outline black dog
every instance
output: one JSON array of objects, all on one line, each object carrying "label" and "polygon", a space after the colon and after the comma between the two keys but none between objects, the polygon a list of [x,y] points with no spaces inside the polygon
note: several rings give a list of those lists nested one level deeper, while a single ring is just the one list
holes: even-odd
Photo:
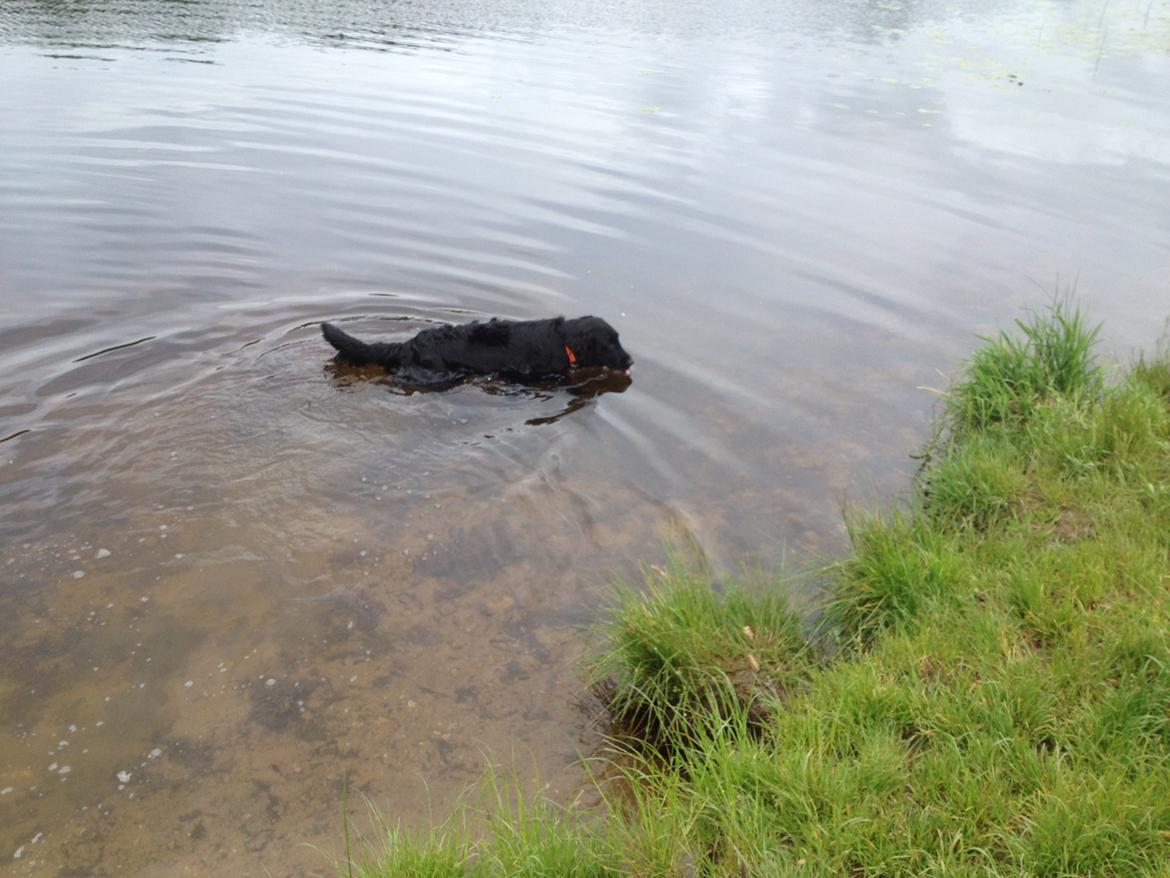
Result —
[{"label": "black dog", "polygon": [[522,381],[532,381],[550,377],[563,377],[576,368],[603,367],[628,374],[633,361],[620,344],[618,333],[605,321],[597,317],[587,316],[574,319],[562,318],[527,321],[494,320],[460,325],[447,325],[425,330],[405,342],[365,343],[351,336],[329,323],[322,323],[323,337],[338,351],[341,358],[353,364],[373,363],[391,371],[400,370],[448,375],[497,375]]}]

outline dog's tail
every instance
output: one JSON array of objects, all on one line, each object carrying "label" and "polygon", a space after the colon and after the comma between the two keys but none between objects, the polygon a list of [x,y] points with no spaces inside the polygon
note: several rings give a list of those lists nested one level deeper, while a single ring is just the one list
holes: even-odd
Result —
[{"label": "dog's tail", "polygon": [[349,335],[330,323],[323,323],[321,327],[323,336],[339,353],[346,360],[354,364],[375,363],[379,361],[379,353],[376,349],[378,346],[363,342]]}]

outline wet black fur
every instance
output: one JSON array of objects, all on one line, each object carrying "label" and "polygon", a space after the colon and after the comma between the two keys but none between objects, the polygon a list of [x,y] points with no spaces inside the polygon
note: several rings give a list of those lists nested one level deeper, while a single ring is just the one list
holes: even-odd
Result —
[{"label": "wet black fur", "polygon": [[[574,319],[562,318],[526,321],[493,320],[460,325],[446,325],[422,331],[408,341],[369,343],[360,341],[329,323],[322,323],[323,336],[339,353],[340,358],[355,364],[373,363],[391,371],[401,370],[449,375],[499,375],[521,380],[532,380],[565,375],[574,368],[604,367],[620,371],[629,369],[633,360],[621,346],[617,332],[602,318],[588,316]],[[566,346],[574,352],[576,363],[570,364]]]}]

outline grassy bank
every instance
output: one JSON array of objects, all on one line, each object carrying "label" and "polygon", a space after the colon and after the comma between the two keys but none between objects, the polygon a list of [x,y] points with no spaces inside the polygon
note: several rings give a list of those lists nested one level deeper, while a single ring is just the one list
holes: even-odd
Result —
[{"label": "grassy bank", "polygon": [[615,762],[625,782],[608,786],[608,818],[502,796],[488,810],[489,830],[474,841],[459,818],[424,838],[395,836],[352,867],[361,876],[678,876],[1167,875],[1170,853],[1170,362],[1143,362],[1108,382],[1093,359],[1094,335],[1074,312],[1060,306],[1009,334],[985,342],[944,399],[937,442],[908,502],[888,514],[851,520],[852,554],[831,569],[828,603],[814,631],[787,611],[777,589],[713,588],[700,572],[677,570],[624,597],[602,630],[593,681],[629,734]]}]

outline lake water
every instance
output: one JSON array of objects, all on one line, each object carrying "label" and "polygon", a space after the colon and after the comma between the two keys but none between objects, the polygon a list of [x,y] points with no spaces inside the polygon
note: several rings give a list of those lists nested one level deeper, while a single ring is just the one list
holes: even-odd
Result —
[{"label": "lake water", "polygon": [[[908,485],[909,453],[927,438],[935,395],[975,340],[1070,286],[1105,326],[1104,351],[1122,360],[1156,343],[1170,309],[1170,2],[824,2],[820,0],[433,0],[318,3],[4,0],[0,23],[0,873],[37,876],[326,875],[340,841],[343,787],[411,826],[439,817],[491,759],[571,797],[596,733],[577,664],[612,577],[630,578],[672,542],[724,569],[807,564],[843,549],[842,505],[887,503]],[[420,395],[333,366],[317,325],[328,318],[365,337],[399,338],[435,322],[592,314],[610,319],[638,362],[628,389],[585,397],[480,384]]]}]

